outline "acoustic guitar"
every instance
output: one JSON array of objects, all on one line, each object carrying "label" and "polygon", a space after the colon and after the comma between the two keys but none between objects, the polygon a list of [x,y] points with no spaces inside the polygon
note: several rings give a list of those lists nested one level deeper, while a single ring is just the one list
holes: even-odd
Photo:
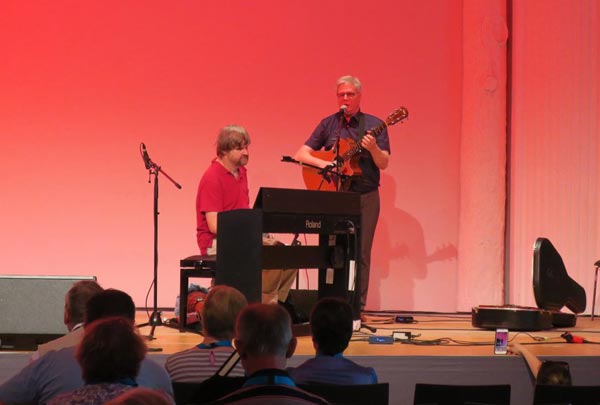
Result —
[{"label": "acoustic guitar", "polygon": [[[341,185],[340,190],[347,191],[351,183],[352,177],[360,176],[362,172],[358,163],[359,154],[362,150],[360,144],[351,139],[340,139],[339,146],[339,159],[337,163],[338,171],[340,174]],[[337,174],[332,170],[325,171],[317,169],[313,167],[304,166],[302,173],[306,187],[310,190],[336,191]],[[372,135],[375,137],[379,136],[384,129],[404,120],[408,117],[408,109],[401,107],[389,114],[385,121],[376,127],[370,129]],[[334,150],[321,150],[310,153],[320,159],[333,162],[336,158],[336,154]]]}]

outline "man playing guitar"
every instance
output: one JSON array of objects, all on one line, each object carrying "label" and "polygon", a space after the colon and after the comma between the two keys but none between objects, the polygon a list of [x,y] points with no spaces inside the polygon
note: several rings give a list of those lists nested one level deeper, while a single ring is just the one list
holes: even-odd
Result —
[{"label": "man playing guitar", "polygon": [[[307,188],[351,191],[361,193],[361,227],[362,231],[361,242],[360,282],[361,310],[365,309],[369,282],[371,250],[380,208],[379,192],[380,172],[389,165],[390,147],[387,129],[384,121],[372,115],[366,114],[360,111],[361,91],[362,87],[358,78],[351,76],[343,76],[337,80],[337,100],[340,111],[323,119],[305,143],[295,154],[295,160],[326,169],[323,178],[316,169],[312,171],[318,180],[312,188],[305,176]],[[343,173],[339,186],[336,171]],[[369,129],[377,127],[377,137]],[[332,170],[327,166],[336,166],[335,159],[338,166]],[[339,149],[335,150],[337,144]]]}]

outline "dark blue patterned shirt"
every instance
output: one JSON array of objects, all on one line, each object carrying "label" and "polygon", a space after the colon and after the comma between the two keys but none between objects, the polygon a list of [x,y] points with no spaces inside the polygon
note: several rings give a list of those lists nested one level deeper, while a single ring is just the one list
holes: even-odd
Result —
[{"label": "dark blue patterned shirt", "polygon": [[[382,120],[372,115],[366,114],[360,111],[351,117],[350,121],[341,120],[341,113],[337,113],[324,118],[315,129],[310,137],[304,144],[314,150],[319,150],[323,148],[330,151],[335,146],[338,129],[341,139],[350,139],[356,142],[360,141],[359,132],[359,119],[362,114],[365,122],[364,129],[365,132],[383,124]],[[362,176],[353,178],[352,182],[350,186],[350,191],[362,193],[373,191],[379,187],[380,177],[380,170],[375,164],[370,152],[366,150],[362,150],[358,155],[358,164],[362,172]],[[384,128],[376,138],[377,145],[380,149],[391,153],[387,128]]]}]

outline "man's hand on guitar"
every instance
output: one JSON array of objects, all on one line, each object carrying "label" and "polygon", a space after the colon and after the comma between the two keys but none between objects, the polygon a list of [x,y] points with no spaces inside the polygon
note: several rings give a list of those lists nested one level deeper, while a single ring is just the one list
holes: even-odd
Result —
[{"label": "man's hand on guitar", "polygon": [[363,138],[361,139],[360,146],[364,149],[365,149],[372,152],[373,148],[377,148],[376,140],[374,136],[371,133],[371,131],[367,131]]},{"label": "man's hand on guitar", "polygon": [[332,172],[334,171],[336,167],[335,162],[329,162],[329,163],[324,166],[323,166],[321,171],[319,171],[319,174],[323,174],[327,173]]}]

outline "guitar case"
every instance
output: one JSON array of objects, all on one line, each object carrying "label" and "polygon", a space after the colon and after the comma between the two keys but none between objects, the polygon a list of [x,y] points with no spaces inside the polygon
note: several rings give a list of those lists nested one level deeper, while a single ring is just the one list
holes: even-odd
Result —
[{"label": "guitar case", "polygon": [[[533,287],[537,308],[510,305],[500,306],[489,306],[483,305],[472,308],[472,326],[487,329],[506,328],[512,330],[526,330],[531,331],[549,329],[556,327],[571,327],[576,325],[576,314],[583,312],[586,306],[586,294],[584,289],[568,275],[562,259],[560,255],[549,240],[545,238],[538,238],[534,244],[533,267]],[[574,313],[567,313],[559,311],[565,306]]]}]

